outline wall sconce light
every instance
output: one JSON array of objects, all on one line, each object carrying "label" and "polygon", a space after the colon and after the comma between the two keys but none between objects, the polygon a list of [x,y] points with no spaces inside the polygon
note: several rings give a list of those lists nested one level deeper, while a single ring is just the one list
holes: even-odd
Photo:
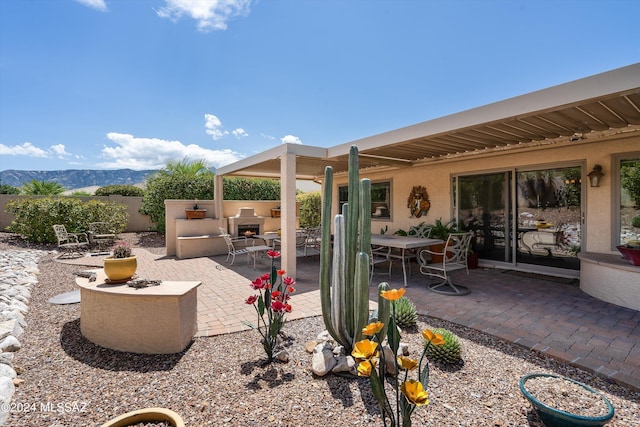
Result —
[{"label": "wall sconce light", "polygon": [[590,186],[593,187],[599,187],[601,177],[605,174],[602,171],[602,166],[598,164],[597,164],[595,165],[594,165],[593,169],[588,175],[590,182]]}]

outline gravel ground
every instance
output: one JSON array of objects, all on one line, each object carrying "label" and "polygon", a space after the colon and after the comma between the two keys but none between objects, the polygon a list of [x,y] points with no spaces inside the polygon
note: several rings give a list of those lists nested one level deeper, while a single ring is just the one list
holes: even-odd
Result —
[{"label": "gravel ground", "polygon": [[[313,339],[323,330],[322,319],[318,317],[289,322],[284,329],[290,362],[265,365],[257,333],[253,331],[215,337],[197,338],[184,352],[173,355],[143,355],[119,352],[98,347],[82,337],[79,326],[80,305],[51,305],[46,301],[52,296],[75,289],[73,272],[79,267],[55,262],[52,254],[41,259],[39,282],[33,289],[25,332],[21,337],[23,348],[17,353],[13,362],[20,380],[12,402],[15,409],[6,426],[97,426],[118,415],[139,408],[157,406],[172,409],[183,417],[187,426],[307,426],[382,425],[378,408],[372,397],[367,379],[350,379],[330,375],[319,379],[310,372],[311,356],[304,349],[306,341]],[[563,365],[522,347],[479,332],[432,318],[421,318],[415,331],[403,332],[402,342],[408,342],[414,358],[421,344],[420,330],[426,327],[446,327],[461,337],[463,363],[453,366],[432,364],[429,388],[430,405],[415,409],[413,426],[542,426],[527,400],[520,393],[518,383],[519,377],[532,372],[556,373],[586,383],[608,397],[616,409],[616,415],[608,425],[620,427],[640,426],[640,393],[599,379],[584,371]],[[153,232],[121,236],[135,246],[148,248],[156,253],[163,253],[164,243]],[[0,250],[27,246],[4,233],[0,233]]]}]

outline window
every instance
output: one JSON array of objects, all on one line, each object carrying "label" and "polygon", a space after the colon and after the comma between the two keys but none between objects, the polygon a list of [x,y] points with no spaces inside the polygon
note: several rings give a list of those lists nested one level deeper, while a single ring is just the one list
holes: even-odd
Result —
[{"label": "window", "polygon": [[[371,187],[371,212],[372,220],[387,220],[391,218],[391,181],[386,181],[384,182],[372,182]],[[342,211],[342,207],[348,200],[348,186],[338,186],[339,200],[339,210]]]},{"label": "window", "polygon": [[618,174],[617,196],[620,202],[613,205],[620,208],[616,215],[619,224],[617,237],[614,240],[614,246],[623,244],[630,240],[636,240],[640,239],[640,153],[633,154],[619,157],[617,162]]}]

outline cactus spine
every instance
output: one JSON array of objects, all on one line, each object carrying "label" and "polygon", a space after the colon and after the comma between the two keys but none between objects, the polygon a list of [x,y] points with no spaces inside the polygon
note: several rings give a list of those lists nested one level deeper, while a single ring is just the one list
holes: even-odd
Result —
[{"label": "cactus spine", "polygon": [[331,257],[330,240],[331,211],[332,201],[333,171],[330,166],[325,169],[324,191],[322,211],[322,232],[320,262],[320,290],[323,319],[328,332],[350,354],[354,343],[362,338],[362,329],[367,324],[369,312],[368,294],[369,282],[369,258],[371,219],[371,210],[370,179],[359,180],[358,148],[352,145],[349,156],[349,166],[348,201],[343,207],[342,214],[336,215],[334,222],[334,240],[333,257]]}]

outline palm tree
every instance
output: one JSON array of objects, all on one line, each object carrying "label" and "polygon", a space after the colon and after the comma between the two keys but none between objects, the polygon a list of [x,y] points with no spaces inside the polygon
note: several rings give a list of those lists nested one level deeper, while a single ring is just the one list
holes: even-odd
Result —
[{"label": "palm tree", "polygon": [[32,195],[58,195],[62,193],[66,190],[63,186],[56,182],[52,181],[39,181],[33,178],[33,180],[24,184],[21,189],[21,194]]},{"label": "palm tree", "polygon": [[206,160],[200,159],[188,160],[186,157],[182,160],[168,162],[160,172],[169,175],[194,176],[212,173],[209,169]]}]

